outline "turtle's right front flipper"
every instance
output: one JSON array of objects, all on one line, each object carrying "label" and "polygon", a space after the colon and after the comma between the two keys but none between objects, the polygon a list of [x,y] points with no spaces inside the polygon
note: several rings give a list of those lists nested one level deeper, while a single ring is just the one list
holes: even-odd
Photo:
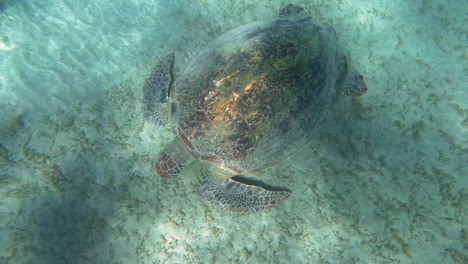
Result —
[{"label": "turtle's right front flipper", "polygon": [[203,179],[201,190],[206,199],[215,207],[221,210],[245,213],[254,213],[265,209],[274,207],[282,203],[290,197],[291,193],[287,191],[273,191],[265,189],[259,186],[246,184],[236,181],[231,178],[226,178],[211,168],[202,169]]},{"label": "turtle's right front flipper", "polygon": [[151,123],[159,126],[167,124],[169,119],[168,101],[169,91],[172,80],[171,72],[174,56],[172,52],[163,58],[155,68],[150,76],[146,81],[144,87],[143,109],[146,120]]}]

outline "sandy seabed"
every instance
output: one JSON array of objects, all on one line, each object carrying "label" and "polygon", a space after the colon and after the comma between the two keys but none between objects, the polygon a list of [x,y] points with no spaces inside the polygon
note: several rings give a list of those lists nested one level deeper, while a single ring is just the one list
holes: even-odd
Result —
[{"label": "sandy seabed", "polygon": [[369,92],[361,98],[339,98],[315,140],[296,156],[262,173],[258,178],[274,186],[285,186],[294,194],[283,206],[255,214],[225,213],[209,207],[199,192],[200,180],[189,167],[176,178],[166,181],[158,177],[153,168],[156,156],[173,137],[168,130],[145,124],[141,110],[142,83],[158,59],[173,50],[176,55],[176,71],[180,72],[192,57],[210,40],[225,31],[249,22],[275,18],[282,3],[267,0],[249,1],[87,1],[83,0],[27,1],[0,0],[0,263],[368,263],[467,263],[468,111],[466,16],[468,9],[466,1],[383,1],[289,1],[307,7],[314,16],[335,27],[342,47],[350,56],[353,64],[367,79]]}]

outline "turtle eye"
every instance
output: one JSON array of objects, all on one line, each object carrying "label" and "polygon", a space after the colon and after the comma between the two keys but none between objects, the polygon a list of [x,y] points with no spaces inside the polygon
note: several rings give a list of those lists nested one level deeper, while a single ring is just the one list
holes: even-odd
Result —
[{"label": "turtle eye", "polygon": [[177,112],[177,107],[175,103],[171,103],[171,111],[172,115],[175,115]]}]

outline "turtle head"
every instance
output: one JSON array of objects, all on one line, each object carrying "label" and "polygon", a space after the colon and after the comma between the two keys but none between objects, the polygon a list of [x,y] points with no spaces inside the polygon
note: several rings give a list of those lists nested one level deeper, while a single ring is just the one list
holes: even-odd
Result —
[{"label": "turtle head", "polygon": [[349,62],[347,58],[341,51],[338,55],[338,79],[340,88],[343,94],[349,96],[360,96],[366,93],[368,89],[363,76],[359,72],[349,65]]},{"label": "turtle head", "polygon": [[307,17],[307,15],[303,8],[299,6],[292,4],[287,4],[282,7],[279,14],[280,18],[303,18]]},{"label": "turtle head", "polygon": [[354,69],[351,69],[346,76],[344,80],[343,87],[343,94],[347,95],[348,96],[359,96],[364,95],[367,91],[368,90],[364,78],[359,72]]}]

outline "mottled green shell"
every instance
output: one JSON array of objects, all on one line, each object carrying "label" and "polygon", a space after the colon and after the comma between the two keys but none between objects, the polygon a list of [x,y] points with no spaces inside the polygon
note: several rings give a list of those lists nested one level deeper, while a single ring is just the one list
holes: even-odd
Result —
[{"label": "mottled green shell", "polygon": [[172,118],[178,134],[190,148],[193,155],[236,173],[247,173],[265,168],[290,157],[310,141],[329,109],[336,93],[338,64],[337,43],[335,32],[331,27],[316,22],[308,18],[283,18],[269,22],[254,22],[227,32],[216,39],[195,57],[174,84],[171,97],[175,99],[172,109]]}]

